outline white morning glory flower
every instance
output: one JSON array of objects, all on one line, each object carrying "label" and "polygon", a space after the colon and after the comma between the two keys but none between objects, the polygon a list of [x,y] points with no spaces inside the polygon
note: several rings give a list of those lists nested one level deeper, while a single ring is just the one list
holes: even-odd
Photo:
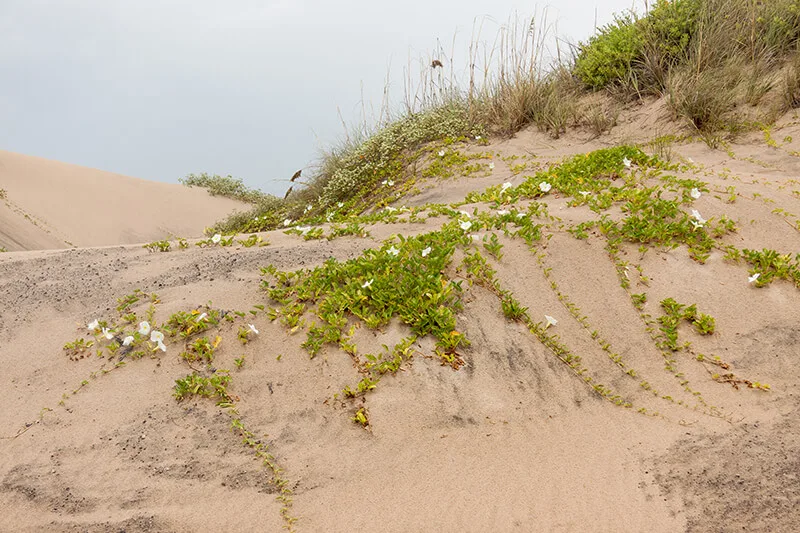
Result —
[{"label": "white morning glory flower", "polygon": [[495,164],[494,162],[490,162],[488,166],[489,169],[492,170],[495,168]]},{"label": "white morning glory flower", "polygon": [[480,135],[476,135],[475,138],[475,140],[479,140],[477,141],[481,140],[481,136]]},{"label": "white morning glory flower", "polygon": [[90,322],[87,326],[88,329],[90,333],[93,332],[99,328],[99,321],[100,320],[96,319],[94,321]]},{"label": "white morning glory flower", "polygon": [[221,240],[221,235],[218,233],[211,238],[211,240],[214,244],[218,244]]},{"label": "white morning glory flower", "polygon": [[438,153],[439,158],[440,157],[444,157],[445,156],[445,152],[444,150],[440,150]]},{"label": "white morning glory flower", "polygon": [[390,249],[387,250],[387,253],[393,256],[397,256],[399,253],[399,249],[398,249],[393,246],[391,246]]},{"label": "white morning glory flower", "polygon": [[498,213],[498,215],[503,216],[510,214],[508,210],[499,210]]},{"label": "white morning glory flower", "polygon": [[104,335],[107,340],[110,340],[114,338],[113,334],[112,334],[108,328],[102,328],[102,331],[103,337]]},{"label": "white morning glory flower", "polygon": [[207,313],[203,312],[205,313],[200,314],[196,320],[196,322],[200,322],[207,318]]},{"label": "white morning glory flower", "polygon": [[382,185],[391,187],[392,186],[394,185],[394,181],[392,180],[386,179],[388,180],[381,181]]},{"label": "white morning glory flower", "polygon": [[142,321],[139,325],[138,333],[142,335],[146,335],[150,333],[151,329],[150,323],[146,321]]},{"label": "white morning glory flower", "polygon": [[374,281],[374,279],[370,279],[370,280],[362,284],[361,288],[365,289],[370,287]]},{"label": "white morning glory flower", "polygon": [[587,191],[579,191],[579,194],[583,195],[585,197],[589,195],[590,193]]},{"label": "white morning glory flower", "polygon": [[701,196],[701,192],[696,188],[692,188],[690,192],[690,196],[694,199],[699,199]]},{"label": "white morning glory flower", "polygon": [[516,217],[519,219],[523,218],[527,215],[526,214],[521,212],[516,215]]},{"label": "white morning glory flower", "polygon": [[132,336],[128,336],[124,338],[123,342],[123,346],[128,346],[133,343],[134,339],[134,337]]},{"label": "white morning glory flower", "polygon": [[339,202],[338,201],[337,206],[340,208],[344,206],[344,203],[343,202]]},{"label": "white morning glory flower", "polygon": [[542,192],[546,193],[550,191],[552,187],[552,185],[547,182],[542,182],[539,184],[539,188]]},{"label": "white morning glory flower", "polygon": [[151,333],[150,340],[153,342],[161,343],[164,339],[164,335],[163,333],[159,331],[153,330]]},{"label": "white morning glory flower", "polygon": [[760,277],[760,273],[756,273],[751,276],[748,277],[748,282],[750,283],[754,283]]},{"label": "white morning glory flower", "polygon": [[285,227],[287,227],[291,225],[293,221],[290,219],[288,218],[283,221],[284,228]]},{"label": "white morning glory flower", "polygon": [[505,182],[501,187],[501,193],[504,193],[505,191],[513,186],[510,182]]},{"label": "white morning glory flower", "polygon": [[250,331],[251,331],[258,336],[259,332],[253,324],[248,324]]},{"label": "white morning glory flower", "polygon": [[311,227],[309,226],[299,226],[295,228],[295,229],[301,232],[302,235],[305,235],[310,231]]},{"label": "white morning glory flower", "polygon": [[700,222],[698,222],[694,220],[690,220],[690,222],[692,225],[694,229],[698,229],[704,227],[704,224]]},{"label": "white morning glory flower", "polygon": [[699,224],[704,224],[708,221],[707,220],[703,218],[699,212],[695,209],[693,209],[692,212],[692,217],[696,219]]},{"label": "white morning glory flower", "polygon": [[167,349],[165,345],[162,341],[159,340],[157,343],[157,349],[159,349],[163,352],[166,352]]},{"label": "white morning glory flower", "polygon": [[310,204],[308,204],[305,209],[304,212],[308,212],[312,210],[313,208],[314,207]]},{"label": "white morning glory flower", "polygon": [[558,322],[554,317],[547,315],[545,315],[546,325],[545,324],[545,329],[546,329],[551,326],[555,326]]},{"label": "white morning glory flower", "polygon": [[470,221],[462,221],[460,224],[460,228],[465,231],[467,231],[471,228],[472,224]]},{"label": "white morning glory flower", "polygon": [[623,165],[627,168],[630,168],[631,166],[631,160],[626,157],[622,160]]},{"label": "white morning glory flower", "polygon": [[430,254],[431,250],[432,251],[431,247],[426,247],[426,248],[422,250],[421,254],[423,258]]}]

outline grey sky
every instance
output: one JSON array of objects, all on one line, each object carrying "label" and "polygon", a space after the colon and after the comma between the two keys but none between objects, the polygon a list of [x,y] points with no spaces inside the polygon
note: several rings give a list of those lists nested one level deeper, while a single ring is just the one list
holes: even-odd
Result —
[{"label": "grey sky", "polygon": [[[248,185],[281,195],[286,186],[281,180],[313,161],[320,148],[337,140],[344,133],[336,108],[350,124],[361,116],[362,87],[366,102],[379,107],[389,66],[392,101],[401,101],[403,70],[433,49],[440,39],[448,54],[455,34],[462,43],[469,39],[475,17],[488,17],[482,35],[492,40],[498,26],[515,13],[527,18],[537,11],[532,3],[507,0],[410,0],[403,2],[360,1],[156,0],[0,0],[0,148],[149,179],[172,182],[191,172],[229,173],[243,178]],[[631,0],[564,0],[548,10],[548,21],[557,23],[558,34],[575,41],[587,39],[594,26],[596,5],[599,25],[609,22],[614,13],[631,7]]]}]

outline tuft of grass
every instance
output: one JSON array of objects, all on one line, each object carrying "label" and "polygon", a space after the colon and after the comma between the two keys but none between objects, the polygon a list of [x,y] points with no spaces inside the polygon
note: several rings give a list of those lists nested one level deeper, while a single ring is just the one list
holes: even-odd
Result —
[{"label": "tuft of grass", "polygon": [[206,173],[199,174],[190,174],[183,178],[179,178],[179,182],[189,187],[199,187],[207,189],[210,195],[226,197],[247,203],[256,204],[274,199],[277,199],[274,196],[266,194],[258,190],[247,187],[243,182],[241,178],[235,178],[231,176],[210,175]]}]

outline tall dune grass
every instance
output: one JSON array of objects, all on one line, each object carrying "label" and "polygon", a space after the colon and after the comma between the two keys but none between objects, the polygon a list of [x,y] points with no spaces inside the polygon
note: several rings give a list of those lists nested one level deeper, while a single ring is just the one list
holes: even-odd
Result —
[{"label": "tall dune grass", "polygon": [[602,93],[617,106],[646,97],[664,97],[673,113],[713,144],[720,139],[720,132],[733,136],[749,123],[773,120],[783,112],[800,104],[800,0],[658,0],[647,13],[625,12],[567,55],[556,49],[555,62],[548,65],[545,44],[551,29],[545,17],[513,20],[500,28],[492,41],[482,39],[483,22],[477,22],[467,52],[466,78],[461,81],[455,59],[455,39],[449,55],[441,44],[432,53],[418,62],[422,67],[416,76],[410,66],[406,69],[403,105],[397,111],[389,108],[388,83],[378,120],[371,125],[365,120],[345,133],[343,141],[322,153],[310,178],[283,200],[262,198],[252,213],[243,214],[215,226],[214,231],[251,231],[276,228],[285,220],[314,219],[332,211],[360,212],[386,197],[379,185],[387,180],[404,180],[407,169],[426,157],[422,147],[434,141],[453,140],[489,134],[510,135],[531,124],[557,138],[571,126],[584,125],[597,136],[610,129],[616,122],[616,109],[591,102],[591,93]]}]

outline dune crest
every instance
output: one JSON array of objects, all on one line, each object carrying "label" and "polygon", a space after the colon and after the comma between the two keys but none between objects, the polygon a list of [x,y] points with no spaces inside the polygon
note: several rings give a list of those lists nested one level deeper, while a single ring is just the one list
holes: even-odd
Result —
[{"label": "dune crest", "polygon": [[212,197],[203,189],[185,187],[181,185],[154,182],[89,168],[0,150],[0,189],[5,190],[4,198],[0,199],[0,246],[10,251],[34,250],[141,243],[173,237],[200,237],[205,227],[236,210],[245,210],[248,205],[226,198]]}]

